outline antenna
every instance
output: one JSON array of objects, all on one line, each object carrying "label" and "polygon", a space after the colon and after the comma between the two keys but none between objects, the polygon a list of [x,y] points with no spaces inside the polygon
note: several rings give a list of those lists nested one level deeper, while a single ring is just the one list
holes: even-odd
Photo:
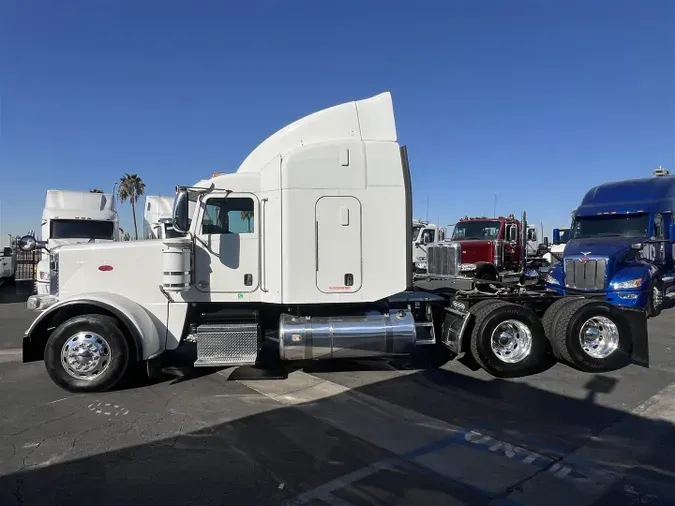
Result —
[{"label": "antenna", "polygon": [[496,192],[494,195],[493,211],[493,215],[491,216],[495,217],[497,216],[496,211],[497,202],[498,196]]},{"label": "antenna", "polygon": [[426,215],[425,219],[426,219],[427,223],[429,219],[429,197],[427,197]]}]

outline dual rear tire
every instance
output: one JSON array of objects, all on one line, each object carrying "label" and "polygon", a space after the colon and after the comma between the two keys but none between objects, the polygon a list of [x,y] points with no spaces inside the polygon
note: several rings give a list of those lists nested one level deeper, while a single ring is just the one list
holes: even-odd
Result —
[{"label": "dual rear tire", "polygon": [[603,372],[617,369],[631,362],[631,329],[617,309],[603,301],[579,298],[564,298],[552,303],[541,320],[527,307],[500,300],[487,300],[479,302],[469,309],[474,318],[469,336],[469,352],[477,364],[493,376],[500,377],[519,377],[542,371],[554,363],[554,358],[584,372]]}]

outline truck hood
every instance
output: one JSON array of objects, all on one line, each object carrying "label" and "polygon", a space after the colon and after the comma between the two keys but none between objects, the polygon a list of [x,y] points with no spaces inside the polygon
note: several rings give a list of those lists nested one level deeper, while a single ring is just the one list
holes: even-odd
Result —
[{"label": "truck hood", "polygon": [[463,240],[461,241],[452,241],[460,244],[461,248],[461,262],[465,264],[468,263],[474,263],[482,261],[492,261],[492,245],[490,241],[484,240]]},{"label": "truck hood", "polygon": [[564,250],[564,256],[581,256],[585,255],[592,256],[597,256],[616,257],[630,251],[630,245],[645,240],[639,238],[613,237],[608,238],[584,239],[569,240]]},{"label": "truck hood", "polygon": [[78,238],[69,238],[57,239],[49,238],[48,242],[50,249],[63,246],[70,245],[80,244],[97,243],[106,243],[113,242],[112,240],[100,239]]}]

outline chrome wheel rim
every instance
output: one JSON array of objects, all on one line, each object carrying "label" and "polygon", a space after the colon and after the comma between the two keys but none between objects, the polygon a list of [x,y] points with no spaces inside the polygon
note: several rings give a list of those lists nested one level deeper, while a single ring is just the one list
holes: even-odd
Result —
[{"label": "chrome wheel rim", "polygon": [[658,309],[662,305],[663,299],[663,297],[661,291],[658,287],[653,287],[652,296],[654,309]]},{"label": "chrome wheel rim", "polygon": [[609,318],[602,316],[597,316],[589,319],[582,325],[579,336],[579,341],[584,352],[589,356],[596,359],[605,359],[617,350],[619,346],[619,333],[617,325]]},{"label": "chrome wheel rim", "polygon": [[112,354],[109,343],[99,334],[92,332],[78,332],[67,339],[61,350],[61,359],[62,365],[68,374],[76,379],[89,381],[99,376],[109,367],[112,358]]},{"label": "chrome wheel rim", "polygon": [[530,354],[532,347],[532,333],[529,327],[521,321],[510,319],[502,322],[493,330],[490,341],[491,349],[498,359],[505,363],[513,364],[521,361],[526,358]]}]

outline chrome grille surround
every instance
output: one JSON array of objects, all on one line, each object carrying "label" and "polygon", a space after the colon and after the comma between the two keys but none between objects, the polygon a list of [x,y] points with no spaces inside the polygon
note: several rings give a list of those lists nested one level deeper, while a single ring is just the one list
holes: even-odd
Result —
[{"label": "chrome grille surround", "polygon": [[603,290],[606,288],[607,274],[606,270],[608,261],[606,257],[595,258],[585,257],[575,257],[573,258],[565,258],[564,263],[565,287],[580,290]]}]

